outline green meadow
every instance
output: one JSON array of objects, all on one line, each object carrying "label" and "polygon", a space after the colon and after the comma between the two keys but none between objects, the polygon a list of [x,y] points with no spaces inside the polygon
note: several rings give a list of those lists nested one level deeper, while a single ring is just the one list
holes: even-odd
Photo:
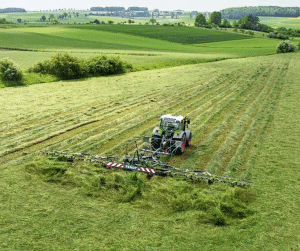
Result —
[{"label": "green meadow", "polygon": [[261,23],[268,25],[274,28],[284,27],[294,29],[299,29],[300,27],[300,18],[293,18],[275,17],[259,17]]},{"label": "green meadow", "polygon": [[[183,27],[111,25],[76,25],[46,26],[29,27],[19,26],[0,29],[0,58],[9,58],[16,62],[24,72],[28,82],[26,86],[0,88],[0,190],[0,250],[247,250],[298,250],[300,241],[298,234],[300,230],[300,203],[298,193],[300,171],[298,150],[300,146],[299,121],[299,52],[276,55],[276,47],[280,40],[225,31]],[[67,162],[63,159],[42,154],[43,150],[65,150],[70,153],[82,151],[101,156],[116,155],[121,162],[126,151],[132,156],[136,143],[139,148],[146,146],[142,141],[142,135],[150,135],[154,127],[158,125],[160,116],[168,113],[188,116],[191,120],[190,129],[193,133],[192,146],[186,149],[183,155],[161,158],[177,168],[205,170],[213,174],[252,180],[252,185],[242,188],[216,182],[210,185],[202,181],[193,181],[188,178],[155,176],[149,180],[144,173],[125,172],[120,170],[105,169],[101,165],[84,161]],[[64,52],[80,58],[87,58],[97,55],[117,56],[133,65],[133,71],[118,75],[63,81],[58,81],[55,77],[25,72],[32,65]]]},{"label": "green meadow", "polygon": [[8,28],[0,30],[0,45],[2,58],[8,57],[15,61],[25,70],[34,64],[46,59],[59,52],[68,52],[80,57],[86,58],[96,54],[105,54],[118,57],[133,64],[135,70],[145,70],[190,64],[201,63],[222,60],[230,58],[234,58],[274,54],[279,41],[224,31],[210,30],[196,28],[178,27],[126,25],[108,25],[98,26],[91,25],[87,26],[66,26],[26,27]]}]

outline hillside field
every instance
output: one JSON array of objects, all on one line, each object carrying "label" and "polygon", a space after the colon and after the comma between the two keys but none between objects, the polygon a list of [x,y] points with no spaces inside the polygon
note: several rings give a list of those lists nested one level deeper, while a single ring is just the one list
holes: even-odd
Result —
[{"label": "hillside field", "polygon": [[[288,191],[296,191],[299,181],[299,162],[297,152],[299,147],[298,116],[299,99],[298,76],[298,54],[293,54],[230,60],[219,62],[132,73],[122,76],[106,77],[29,86],[24,88],[5,88],[0,91],[1,105],[1,184],[2,188],[1,201],[0,236],[2,248],[37,250],[95,249],[104,250],[120,249],[129,250],[191,250],[240,249],[245,250],[262,249],[267,250],[291,248],[297,249],[299,240],[294,234],[299,231],[299,196]],[[142,173],[138,178],[145,186],[141,196],[129,202],[121,202],[122,190],[112,190],[105,186],[95,187],[93,177],[106,177],[107,182],[117,174],[84,164],[69,164],[49,159],[40,154],[41,149],[84,151],[96,154],[113,154],[122,156],[128,144],[129,150],[134,150],[133,139],[141,145],[141,135],[147,135],[158,122],[158,116],[165,113],[185,114],[190,117],[193,134],[193,146],[181,156],[170,159],[170,163],[176,167],[206,169],[213,173],[251,179],[255,183],[248,189],[233,188],[222,184],[209,186],[168,178],[146,180]],[[215,226],[210,216],[213,211],[236,202],[231,210],[240,211],[224,211],[226,226]],[[52,135],[59,135],[39,144],[32,145]],[[127,180],[131,177],[122,172],[118,175]],[[63,175],[50,170],[67,170]],[[17,148],[21,149],[14,153],[6,154]],[[235,216],[236,212],[243,212],[242,216]],[[90,121],[86,126],[76,127]]]},{"label": "hillside field", "polygon": [[[299,52],[276,55],[276,46],[281,41],[267,38],[261,34],[252,36],[225,30],[162,26],[128,25],[33,25],[0,26],[0,59],[8,57],[17,63],[24,72],[28,86],[6,87],[0,82],[0,211],[0,250],[195,250],[299,250],[300,214],[299,188],[300,166],[299,152],[300,144],[299,123],[300,119]],[[209,183],[182,177],[153,177],[149,180],[144,173],[107,169],[98,164],[85,161],[66,162],[63,158],[44,155],[43,150],[85,152],[95,155],[118,156],[120,163],[126,152],[132,156],[136,145],[141,148],[148,145],[142,141],[142,135],[150,135],[162,115],[168,113],[190,117],[191,122],[189,129],[193,132],[192,145],[180,156],[164,156],[160,159],[180,169],[206,170],[212,174],[253,181],[246,188],[234,187],[227,183]],[[116,56],[133,65],[133,71],[118,75],[63,81],[53,76],[25,72],[29,67],[54,55],[66,52],[81,59],[99,55]],[[27,13],[32,20],[42,13]]]},{"label": "hillside field", "polygon": [[[146,70],[158,68],[163,68],[182,65],[217,61],[230,58],[234,58],[274,54],[279,40],[266,39],[254,37],[247,35],[231,33],[221,31],[180,27],[132,26],[117,25],[113,26],[106,25],[97,27],[93,26],[72,26],[72,28],[67,26],[49,27],[19,27],[2,29],[0,32],[0,46],[1,58],[7,57],[19,64],[21,68],[25,70],[37,63],[50,58],[57,53],[68,52],[76,56],[85,58],[96,55],[106,54],[110,56],[119,56],[120,58],[133,64],[135,70]],[[185,39],[179,40],[178,37],[186,37],[187,34],[189,38],[196,37],[195,43],[191,44]],[[176,30],[176,37],[168,36],[167,30],[171,31]],[[144,28],[145,32],[137,35]],[[121,32],[123,28],[125,32]]]},{"label": "hillside field", "polygon": [[261,23],[268,25],[274,28],[284,27],[294,29],[299,29],[300,27],[300,18],[294,18],[276,17],[259,17]]}]

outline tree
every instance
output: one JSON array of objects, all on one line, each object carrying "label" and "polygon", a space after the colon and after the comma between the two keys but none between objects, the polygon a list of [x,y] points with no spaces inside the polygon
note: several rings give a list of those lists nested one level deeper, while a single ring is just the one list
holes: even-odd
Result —
[{"label": "tree", "polygon": [[199,27],[207,25],[206,19],[204,15],[203,14],[199,14],[199,16],[198,14],[195,20],[195,24],[194,25]]},{"label": "tree", "polygon": [[173,19],[175,15],[174,12],[170,12],[170,17]]},{"label": "tree", "polygon": [[155,16],[159,17],[160,15],[159,9],[154,9],[152,13],[152,17]]},{"label": "tree", "polygon": [[22,22],[22,19],[17,19],[17,22],[20,23]]},{"label": "tree", "polygon": [[94,22],[96,24],[100,24],[100,21],[97,19],[95,19]]},{"label": "tree", "polygon": [[150,18],[150,22],[152,23],[153,26],[156,22],[156,19],[152,18],[151,20]]},{"label": "tree", "polygon": [[216,12],[216,11],[212,13],[210,18],[210,22],[213,24],[220,25],[221,23],[221,12]]},{"label": "tree", "polygon": [[249,16],[248,14],[248,20],[251,24],[256,25],[258,24],[260,20],[259,21],[259,17],[255,16],[254,16],[250,14]]},{"label": "tree", "polygon": [[233,20],[232,25],[234,27],[238,27],[238,22],[235,20]]},{"label": "tree", "polygon": [[46,19],[46,17],[44,15],[41,17],[41,21],[43,21],[43,23]]},{"label": "tree", "polygon": [[115,22],[110,20],[109,19],[108,24],[113,24]]},{"label": "tree", "polygon": [[230,22],[226,19],[225,18],[220,26],[223,27],[228,28],[232,27]]},{"label": "tree", "polygon": [[63,14],[65,18],[68,16],[68,13],[64,12]]},{"label": "tree", "polygon": [[55,18],[54,14],[50,14],[49,19],[54,19]]}]

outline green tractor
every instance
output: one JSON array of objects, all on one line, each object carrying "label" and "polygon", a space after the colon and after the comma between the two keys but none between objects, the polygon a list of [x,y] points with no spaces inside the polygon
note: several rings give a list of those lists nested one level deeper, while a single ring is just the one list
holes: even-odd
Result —
[{"label": "green tractor", "polygon": [[192,135],[191,131],[187,129],[189,124],[190,124],[190,120],[186,117],[167,114],[162,116],[161,117],[160,125],[153,130],[151,138],[151,150],[158,154],[174,155],[178,155],[183,153],[186,147],[189,147],[191,144]]}]

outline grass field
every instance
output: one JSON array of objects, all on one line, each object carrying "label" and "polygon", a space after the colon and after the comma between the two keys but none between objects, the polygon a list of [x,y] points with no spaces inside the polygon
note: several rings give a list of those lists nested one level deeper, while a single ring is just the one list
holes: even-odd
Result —
[{"label": "grass field", "polygon": [[300,29],[300,18],[293,18],[275,17],[259,17],[261,23],[268,25],[274,28],[284,27],[294,29]]},{"label": "grass field", "polygon": [[[0,126],[1,134],[1,190],[0,243],[2,249],[42,250],[148,250],[272,250],[299,249],[299,243],[299,200],[297,187],[299,182],[299,133],[298,129],[299,117],[298,53],[239,59],[141,72],[130,73],[125,75],[29,86],[24,88],[6,88],[0,90],[1,114]],[[131,151],[134,147],[130,142],[136,139],[142,144],[140,137],[151,133],[152,129],[158,122],[158,116],[167,112],[190,116],[193,135],[193,146],[186,151],[183,156],[171,158],[170,162],[177,167],[205,169],[218,174],[229,174],[235,177],[246,177],[255,181],[250,189],[238,189],[223,184],[208,186],[204,184],[195,184],[175,179],[155,178],[147,181],[142,174],[135,178],[125,173],[108,171],[85,163],[69,164],[48,159],[38,153],[43,149],[68,149],[72,151],[85,151],[97,154],[114,154],[122,156],[128,143]],[[136,179],[144,186],[142,194],[129,202],[122,201],[123,193],[106,185],[100,185],[98,179],[111,183],[110,177],[124,179],[126,183]],[[247,215],[237,217],[224,211],[226,226],[215,226],[210,218],[218,208],[227,208],[232,204]],[[31,145],[52,135],[59,135],[39,144]],[[53,170],[66,170],[65,174],[53,174]],[[11,154],[2,154],[17,148],[21,150]],[[91,123],[75,129],[79,124]]]},{"label": "grass field", "polygon": [[[91,16],[85,16],[85,14],[89,12],[85,11],[76,11],[78,10],[74,11],[80,13],[78,18],[74,16],[73,11],[61,11],[41,12],[37,12],[17,13],[12,13],[0,14],[0,18],[4,18],[8,21],[17,23],[17,19],[21,19],[23,23],[25,21],[29,23],[35,23],[43,25],[44,24],[50,23],[49,18],[52,13],[56,18],[60,15],[61,15],[65,12],[69,14],[71,14],[72,18],[68,18],[61,20],[58,21],[66,24],[71,23],[69,24],[78,23],[88,23],[95,20],[95,18]],[[46,17],[47,21],[45,22],[40,22],[40,20],[43,15]],[[119,20],[120,19],[110,19],[114,21]]]},{"label": "grass field", "polygon": [[215,42],[237,40],[251,38],[248,36],[242,35],[234,33],[227,33],[214,30],[194,28],[194,29],[187,27],[177,26],[171,27],[165,26],[145,25],[147,26],[135,25],[106,25],[92,26],[75,26],[75,28],[85,30],[116,32],[121,33],[152,38],[178,43],[187,44],[197,44],[211,42]]},{"label": "grass field", "polygon": [[[31,23],[39,24],[41,25],[50,23],[48,19],[52,13],[57,19],[57,16],[61,15],[65,12],[70,13],[73,17],[60,20],[58,22],[65,24],[84,24],[88,23],[97,19],[106,23],[109,21],[113,21],[116,24],[124,22],[128,22],[128,18],[115,17],[103,16],[96,16],[92,15],[84,16],[90,12],[88,11],[81,11],[75,10],[79,13],[79,17],[74,17],[73,13],[74,11],[64,11],[38,12],[18,13],[14,13],[0,14],[0,18],[4,18],[8,21],[17,23],[17,19],[22,19],[23,23],[25,21]],[[180,22],[180,23],[184,22],[185,24],[193,26],[195,19],[194,15],[192,18],[185,16],[180,17],[171,19],[171,17],[162,17],[155,19],[161,24],[167,23],[168,24],[172,24]],[[151,17],[146,17],[144,18],[137,18],[132,20],[137,24],[141,24],[150,23]],[[45,22],[40,22],[40,18],[44,15],[48,20]]]},{"label": "grass field", "polygon": [[[80,57],[89,57],[92,55],[104,53],[113,56],[118,56],[132,64],[136,70],[144,70],[215,61],[224,59],[274,54],[278,42],[277,40],[258,38],[252,38],[246,35],[224,32],[220,31],[179,27],[135,26],[128,26],[120,25],[110,26],[85,26],[74,28],[66,26],[52,27],[36,27],[3,29],[0,33],[0,47],[3,48],[0,52],[1,58],[7,57],[19,64],[21,68],[25,70],[34,64],[46,59],[58,52],[69,52]],[[182,44],[182,42],[189,41],[192,37],[196,37],[194,44]],[[191,38],[178,40],[174,35],[182,36]],[[165,31],[169,30],[171,34],[174,29],[178,32],[170,36]],[[146,31],[140,35],[136,35],[142,28]],[[214,43],[201,43],[208,40]],[[156,39],[153,34],[157,31]],[[124,33],[120,32],[124,27]],[[161,35],[165,34],[165,40]]]},{"label": "grass field", "polygon": [[[36,26],[32,27],[17,26],[0,29],[0,58],[8,57],[18,63],[23,70],[60,52],[67,52],[82,59],[97,55],[117,56],[134,65],[134,72],[106,77],[98,77],[69,81],[57,81],[55,77],[25,73],[30,83],[47,82],[43,84],[0,89],[0,190],[0,250],[298,250],[300,241],[298,234],[300,230],[299,217],[299,129],[299,53],[279,54],[274,55],[278,40],[223,31],[182,27],[109,25]],[[55,150],[80,151],[103,155],[116,155],[122,158],[128,149],[132,155],[136,141],[139,147],[144,146],[141,135],[150,135],[160,116],[168,113],[188,116],[191,120],[190,128],[193,133],[192,145],[181,156],[161,158],[174,166],[184,169],[201,169],[216,174],[253,180],[253,184],[248,188],[232,187],[228,184],[209,184],[176,178],[154,177],[148,180],[145,175],[105,169],[96,164],[85,162],[68,163],[56,158],[41,155],[43,149]]]}]

